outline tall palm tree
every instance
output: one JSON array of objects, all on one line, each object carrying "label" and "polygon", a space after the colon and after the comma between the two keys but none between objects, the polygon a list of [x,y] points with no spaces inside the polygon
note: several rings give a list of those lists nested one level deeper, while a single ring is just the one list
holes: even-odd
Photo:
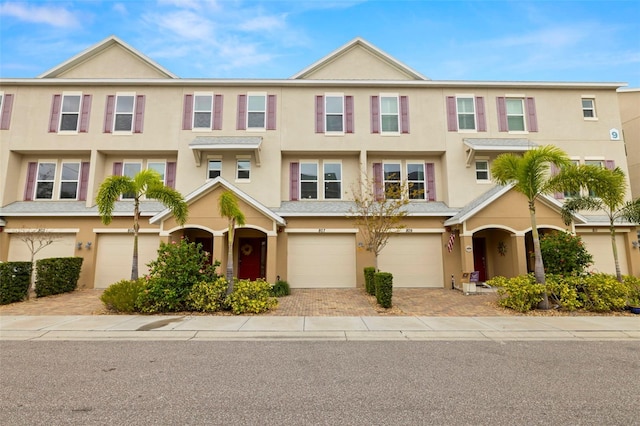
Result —
[{"label": "tall palm tree", "polygon": [[245,217],[241,210],[240,210],[236,196],[230,191],[224,191],[219,198],[219,207],[220,215],[228,219],[228,248],[226,272],[226,278],[228,283],[227,294],[230,294],[233,290],[234,283],[233,256],[233,250],[235,230],[236,225],[242,226],[245,225]]},{"label": "tall palm tree", "polygon": [[609,218],[609,227],[617,280],[622,283],[622,275],[620,269],[616,238],[615,222],[621,218],[635,224],[640,224],[640,198],[626,202],[627,184],[624,172],[619,167],[612,170],[594,166],[585,166],[592,168],[593,179],[587,184],[590,191],[589,196],[578,196],[567,201],[563,206],[562,213],[563,219],[567,225],[571,224],[573,213],[581,210],[590,211],[604,211]]},{"label": "tall palm tree", "polygon": [[[497,183],[503,185],[514,184],[513,189],[523,194],[527,199],[531,223],[535,262],[534,267],[534,275],[538,284],[545,284],[544,264],[541,254],[539,236],[536,219],[536,209],[535,202],[541,195],[552,194],[563,187],[561,174],[553,176],[550,169],[551,165],[555,165],[558,169],[562,170],[570,166],[570,160],[564,151],[554,146],[548,145],[526,151],[522,156],[509,153],[499,155],[493,163],[491,170],[492,176]],[[545,291],[540,308],[549,309],[548,296]]]},{"label": "tall palm tree", "polygon": [[182,195],[174,189],[164,185],[161,176],[156,171],[148,169],[139,172],[133,178],[126,176],[108,176],[101,185],[96,199],[102,222],[106,225],[111,224],[115,202],[123,196],[133,197],[134,206],[133,223],[134,240],[131,275],[131,280],[138,279],[138,244],[140,209],[140,198],[144,197],[160,201],[165,207],[169,208],[178,223],[182,226],[187,221],[188,207]]}]

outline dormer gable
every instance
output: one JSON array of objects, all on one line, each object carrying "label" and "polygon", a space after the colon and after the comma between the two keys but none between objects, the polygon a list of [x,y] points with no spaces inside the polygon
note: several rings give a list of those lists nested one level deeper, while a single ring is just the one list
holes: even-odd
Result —
[{"label": "dormer gable", "polygon": [[363,39],[358,37],[291,77],[291,79],[343,80],[431,80],[395,59]]},{"label": "dormer gable", "polygon": [[95,79],[102,78],[110,79],[129,78],[151,79],[156,78],[176,78],[178,77],[115,36],[111,36],[92,46],[75,56],[38,76],[37,78],[91,78]]}]

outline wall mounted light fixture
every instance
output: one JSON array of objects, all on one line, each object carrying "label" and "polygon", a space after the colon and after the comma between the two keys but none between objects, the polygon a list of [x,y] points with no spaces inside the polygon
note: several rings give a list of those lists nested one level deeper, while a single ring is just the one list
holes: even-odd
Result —
[{"label": "wall mounted light fixture", "polygon": [[78,242],[77,241],[76,246],[78,250],[82,249],[82,244],[84,243],[80,242]]},{"label": "wall mounted light fixture", "polygon": [[92,241],[91,243],[90,241],[86,243],[85,247],[86,249],[90,249],[92,245]]}]

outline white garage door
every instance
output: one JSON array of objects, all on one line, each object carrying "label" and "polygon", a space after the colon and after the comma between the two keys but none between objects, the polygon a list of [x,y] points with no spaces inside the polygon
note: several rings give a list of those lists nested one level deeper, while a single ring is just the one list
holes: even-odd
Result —
[{"label": "white garage door", "polygon": [[[94,288],[106,288],[112,284],[123,279],[131,279],[131,274],[133,247],[133,235],[129,234],[124,235],[118,234],[103,234],[98,236],[97,241],[97,248]],[[139,276],[143,276],[148,273],[147,263],[157,258],[157,252],[159,245],[159,236],[155,234],[153,235],[139,235],[138,245],[139,259],[138,264]]]},{"label": "white garage door", "polygon": [[[35,260],[47,258],[64,257],[70,257],[75,256],[75,242],[76,238],[75,234],[64,234],[59,237],[51,244],[41,249],[35,256]],[[31,252],[26,243],[20,240],[19,235],[13,233],[10,238],[8,258],[8,261],[30,261],[31,257]],[[38,245],[37,240],[36,242],[36,248]]]},{"label": "white garage door", "polygon": [[[612,248],[610,234],[584,234],[580,235],[585,245],[587,250],[593,257],[593,265],[588,268],[603,273],[615,274],[615,265]],[[616,239],[620,269],[623,275],[628,274],[628,267],[623,235],[617,234]]]},{"label": "white garage door", "polygon": [[378,261],[378,270],[393,273],[393,287],[429,287],[440,288],[444,287],[442,248],[441,238],[440,234],[414,234],[412,235],[394,235],[390,237],[388,242],[379,256]]},{"label": "white garage door", "polygon": [[342,234],[336,235],[305,235],[293,234],[288,236],[288,282],[292,288],[335,288],[356,287],[356,281],[355,236]]}]

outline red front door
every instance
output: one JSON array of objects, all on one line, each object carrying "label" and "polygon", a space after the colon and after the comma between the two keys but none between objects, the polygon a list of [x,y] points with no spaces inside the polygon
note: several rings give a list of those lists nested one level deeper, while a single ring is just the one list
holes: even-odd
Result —
[{"label": "red front door", "polygon": [[263,247],[266,247],[266,240],[262,238],[240,238],[238,246],[238,279],[244,279],[255,280],[259,278],[264,278],[263,273]]},{"label": "red front door", "polygon": [[479,272],[479,281],[482,282],[486,281],[486,242],[485,238],[473,238],[474,269]]}]

